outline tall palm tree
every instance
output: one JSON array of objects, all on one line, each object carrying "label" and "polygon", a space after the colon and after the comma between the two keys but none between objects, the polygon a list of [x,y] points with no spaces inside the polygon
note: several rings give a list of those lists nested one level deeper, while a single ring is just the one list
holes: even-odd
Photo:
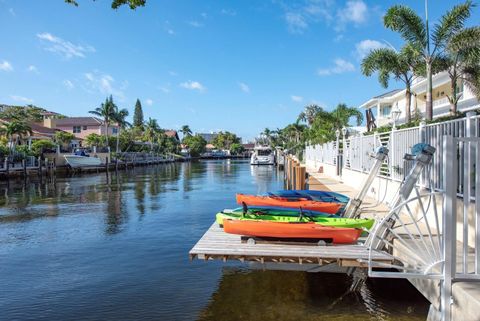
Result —
[{"label": "tall palm tree", "polygon": [[149,118],[147,122],[145,123],[144,138],[149,142],[151,147],[151,152],[153,149],[153,143],[156,139],[157,135],[161,130],[156,119]]},{"label": "tall palm tree", "polygon": [[463,80],[475,93],[475,88],[479,88],[470,79],[473,73],[480,73],[480,27],[476,26],[476,27],[465,28],[456,33],[450,40],[441,61],[442,69],[447,70],[450,78],[451,93],[448,97],[451,107],[451,114],[457,114],[457,104],[461,97],[457,92],[458,82]]},{"label": "tall palm tree", "polygon": [[376,71],[378,72],[378,79],[380,83],[384,88],[388,88],[389,79],[392,74],[395,80],[399,80],[403,82],[406,90],[405,95],[406,102],[405,109],[405,122],[408,123],[411,119],[411,85],[416,77],[415,72],[418,69],[421,62],[421,58],[417,51],[409,43],[402,48],[400,52],[387,48],[374,49],[363,59],[361,67],[363,75],[370,76]]},{"label": "tall palm tree", "polygon": [[335,109],[331,111],[331,113],[333,120],[334,130],[340,130],[344,127],[348,127],[352,117],[355,118],[357,126],[361,125],[363,119],[363,115],[357,108],[353,107],[349,107],[343,103],[339,103]]},{"label": "tall palm tree", "polygon": [[0,134],[4,135],[7,137],[9,144],[11,150],[14,150],[19,140],[28,135],[32,135],[32,131],[31,127],[24,122],[17,120],[13,120],[9,122],[2,124],[0,128]]},{"label": "tall palm tree", "polygon": [[297,122],[302,121],[306,122],[310,127],[318,114],[324,111],[323,108],[317,105],[313,104],[312,104],[305,107],[304,111],[303,111],[298,115]]},{"label": "tall palm tree", "polygon": [[430,37],[429,30],[428,21],[424,22],[422,18],[418,16],[416,12],[407,6],[400,5],[396,5],[390,8],[384,17],[384,25],[391,30],[399,32],[403,39],[414,47],[422,57],[425,62],[425,67],[427,82],[426,105],[426,119],[430,121],[433,117],[432,80],[433,67],[436,62],[443,54],[449,40],[456,32],[462,29],[466,20],[471,15],[472,2],[469,0],[462,4],[454,6],[451,10],[446,12],[440,19],[438,23],[434,25],[433,32]]},{"label": "tall palm tree", "polygon": [[102,118],[103,118],[105,128],[106,132],[106,143],[108,147],[109,145],[109,138],[108,140],[109,132],[108,134],[109,125],[117,109],[117,107],[113,101],[113,99],[111,95],[110,96],[106,98],[105,102],[101,104],[101,106],[96,108],[95,110],[89,111],[89,113],[93,114]]},{"label": "tall palm tree", "polygon": [[117,109],[119,108],[115,108],[113,115],[111,115],[111,120],[116,123],[117,123],[118,129],[116,140],[116,152],[118,155],[119,149],[119,141],[121,130],[127,127],[131,126],[131,124],[125,119],[127,118],[129,114],[128,110],[124,108],[119,110]]},{"label": "tall palm tree", "polygon": [[183,125],[180,130],[181,134],[182,132],[183,137],[190,136],[192,135],[192,132],[188,125]]}]

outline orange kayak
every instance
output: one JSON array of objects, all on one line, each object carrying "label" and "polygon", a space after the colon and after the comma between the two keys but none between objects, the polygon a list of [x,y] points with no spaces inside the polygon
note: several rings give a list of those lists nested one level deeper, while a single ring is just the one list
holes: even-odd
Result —
[{"label": "orange kayak", "polygon": [[329,227],[320,225],[313,222],[294,222],[288,223],[280,222],[258,221],[232,220],[226,218],[223,222],[223,228],[226,233],[235,234],[246,236],[262,237],[288,239],[320,239],[329,240],[336,244],[347,244],[356,242],[362,233],[362,229]]},{"label": "orange kayak", "polygon": [[248,206],[262,206],[277,207],[296,208],[300,208],[307,210],[323,212],[323,213],[336,214],[342,209],[344,205],[340,203],[314,201],[300,198],[293,200],[287,198],[267,196],[257,196],[253,195],[237,194],[236,199],[237,203],[241,205],[244,203]]}]

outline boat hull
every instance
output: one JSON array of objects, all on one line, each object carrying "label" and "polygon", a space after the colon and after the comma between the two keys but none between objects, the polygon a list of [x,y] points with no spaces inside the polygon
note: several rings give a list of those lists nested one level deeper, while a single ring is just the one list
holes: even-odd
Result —
[{"label": "boat hull", "polygon": [[284,223],[260,221],[225,220],[224,220],[224,231],[227,233],[255,237],[290,239],[321,239],[328,240],[336,244],[348,244],[355,243],[362,233],[362,229],[332,227],[328,227],[313,223]]},{"label": "boat hull", "polygon": [[94,157],[90,157],[74,155],[64,155],[66,162],[69,166],[73,168],[92,167],[97,167],[102,165],[102,162],[100,158]]},{"label": "boat hull", "polygon": [[347,204],[349,202],[350,198],[347,196],[339,193],[327,191],[300,190],[279,190],[281,191],[270,192],[263,195],[265,196],[286,198],[294,200],[300,198],[302,198],[315,201],[332,202]]},{"label": "boat hull", "polygon": [[223,221],[230,220],[255,221],[264,221],[284,223],[307,222],[312,222],[324,226],[336,227],[351,228],[371,229],[375,221],[372,219],[358,219],[350,218],[330,217],[320,216],[300,217],[298,212],[295,216],[263,214],[259,215],[248,211],[245,215],[240,212],[221,212],[216,214],[216,221],[219,225],[223,225]]},{"label": "boat hull", "polygon": [[236,199],[237,203],[241,205],[244,203],[249,206],[268,206],[290,208],[294,208],[298,209],[301,208],[307,210],[317,211],[325,213],[334,214],[340,213],[344,207],[343,203],[328,202],[324,202],[308,200],[291,200],[287,198],[274,197],[264,196],[258,196],[241,194],[237,194]]}]

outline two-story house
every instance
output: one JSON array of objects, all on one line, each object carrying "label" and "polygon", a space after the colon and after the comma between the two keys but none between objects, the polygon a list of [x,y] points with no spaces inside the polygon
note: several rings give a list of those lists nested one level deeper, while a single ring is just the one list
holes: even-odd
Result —
[{"label": "two-story house", "polygon": [[[392,110],[399,110],[400,112],[397,122],[397,125],[405,123],[406,107],[406,100],[405,89],[396,89],[374,97],[361,105],[359,108],[366,110],[367,118],[369,113],[374,116],[376,125],[381,126],[387,125],[393,123]],[[442,72],[433,76],[433,117],[436,118],[449,115],[451,106],[448,98],[451,94],[450,78],[447,72]],[[415,81],[411,87],[412,92],[410,109],[412,117],[416,114],[423,118],[425,116],[426,98],[426,79],[420,78]],[[469,88],[460,80],[456,88],[457,94],[460,98],[457,105],[458,112],[464,112],[476,109],[480,107],[479,101]]]}]

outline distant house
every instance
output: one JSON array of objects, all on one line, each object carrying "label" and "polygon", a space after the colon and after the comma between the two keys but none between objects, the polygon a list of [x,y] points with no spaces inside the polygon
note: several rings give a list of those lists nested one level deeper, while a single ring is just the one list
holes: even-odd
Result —
[{"label": "distant house", "polygon": [[[26,140],[26,144],[29,145],[35,140],[45,139],[48,140],[53,140],[54,137],[56,132],[61,131],[59,130],[46,127],[34,122],[27,122],[27,124],[31,129],[33,134],[23,138],[25,142]],[[0,124],[6,124],[10,122],[10,120],[4,119],[0,119]]]},{"label": "distant house", "polygon": [[[405,123],[406,107],[405,89],[397,89],[374,97],[361,105],[360,108],[365,110],[367,117],[367,126],[369,126],[369,118],[373,125],[380,126],[388,125],[393,123],[392,111],[398,108],[400,112],[397,124]],[[442,72],[433,76],[432,86],[433,88],[433,118],[450,115],[450,105],[448,97],[452,94],[450,79],[447,72]],[[426,79],[419,78],[412,84],[411,89],[412,94],[410,108],[412,117],[416,114],[423,118],[425,116],[426,102]],[[458,97],[460,97],[457,106],[459,112],[465,112],[476,109],[480,107],[478,100],[469,88],[464,84],[463,80],[460,79],[455,89]]]},{"label": "distant house", "polygon": [[180,142],[179,136],[176,130],[165,130],[164,132],[167,137],[171,137],[175,139],[178,142]]},{"label": "distant house", "polygon": [[[43,122],[43,124],[45,127],[58,129],[67,132],[72,133],[79,139],[83,139],[90,134],[94,133],[100,135],[105,135],[106,133],[105,125],[104,121],[96,117],[70,117],[60,118],[50,117],[46,117]],[[110,136],[114,136],[118,134],[118,125],[114,124],[109,125],[108,133]]]}]

